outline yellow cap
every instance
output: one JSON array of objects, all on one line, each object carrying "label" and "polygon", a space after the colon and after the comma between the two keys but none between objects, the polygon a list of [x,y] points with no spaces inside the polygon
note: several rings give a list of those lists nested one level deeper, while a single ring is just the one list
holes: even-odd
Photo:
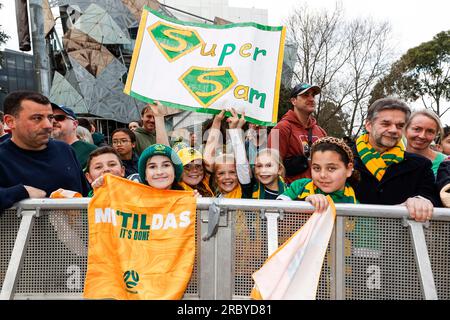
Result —
[{"label": "yellow cap", "polygon": [[189,147],[187,148],[183,148],[178,151],[177,154],[181,160],[183,166],[187,165],[189,163],[194,160],[199,159],[203,160],[202,154],[198,151],[193,148]]}]

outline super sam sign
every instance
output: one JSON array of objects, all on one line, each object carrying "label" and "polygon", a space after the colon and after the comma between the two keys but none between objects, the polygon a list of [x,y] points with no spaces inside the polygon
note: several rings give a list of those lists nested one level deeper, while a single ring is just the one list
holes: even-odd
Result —
[{"label": "super sam sign", "polygon": [[277,121],[277,113],[285,33],[285,27],[272,27],[251,23],[240,23],[220,26],[183,22],[165,17],[146,7],[143,11],[126,85],[124,92],[145,102],[160,101],[167,106],[192,111],[217,114],[224,108],[234,107],[240,112],[245,112],[248,121],[265,125],[274,125]]}]

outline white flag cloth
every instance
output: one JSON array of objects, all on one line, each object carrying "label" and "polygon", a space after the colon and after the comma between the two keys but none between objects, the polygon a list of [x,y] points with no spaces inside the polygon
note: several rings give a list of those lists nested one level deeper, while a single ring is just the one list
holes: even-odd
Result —
[{"label": "white flag cloth", "polygon": [[289,239],[270,256],[262,267],[253,274],[255,285],[251,295],[253,299],[276,300],[312,300],[316,298],[316,293],[322,267],[328,244],[333,228],[336,215],[335,207],[331,198],[327,197],[330,205],[325,213],[319,213],[315,212],[305,224]]}]

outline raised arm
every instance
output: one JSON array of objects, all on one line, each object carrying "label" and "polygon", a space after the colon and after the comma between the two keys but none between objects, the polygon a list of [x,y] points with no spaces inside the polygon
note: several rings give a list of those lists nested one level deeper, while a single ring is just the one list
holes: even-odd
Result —
[{"label": "raised arm", "polygon": [[216,150],[219,144],[219,140],[222,136],[220,130],[221,124],[225,116],[225,110],[223,110],[215,116],[211,127],[209,130],[208,138],[204,148],[203,157],[204,163],[207,171],[212,172],[214,165],[214,161],[216,154]]},{"label": "raised arm", "polygon": [[227,119],[229,126],[229,132],[231,140],[236,163],[236,169],[239,181],[242,184],[249,184],[251,181],[251,171],[245,148],[243,137],[243,132],[242,128],[245,123],[245,113],[242,113],[240,119],[235,109],[232,108],[230,112],[231,112],[232,116]]},{"label": "raised arm", "polygon": [[168,113],[169,115],[168,107],[163,105],[158,101],[155,101],[154,104],[149,104],[155,119],[155,123],[156,141],[157,144],[163,144],[169,146],[170,146],[168,137],[165,126],[165,122],[164,118]]}]

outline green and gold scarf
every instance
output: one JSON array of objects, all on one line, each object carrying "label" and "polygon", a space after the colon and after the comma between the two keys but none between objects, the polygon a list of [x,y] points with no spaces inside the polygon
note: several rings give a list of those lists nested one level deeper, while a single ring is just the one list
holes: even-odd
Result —
[{"label": "green and gold scarf", "polygon": [[[264,184],[263,186],[258,180],[254,187],[252,195],[252,199],[265,199],[265,191]],[[282,177],[278,177],[278,192],[279,196],[281,193],[282,195],[286,188],[286,187],[285,183]]]},{"label": "green and gold scarf", "polygon": [[359,137],[356,141],[356,145],[357,151],[362,161],[368,170],[376,177],[378,181],[381,181],[386,171],[389,166],[395,163],[400,163],[404,158],[404,153],[405,147],[401,139],[397,144],[397,145],[381,154],[374,149],[369,142],[369,136],[367,132]]},{"label": "green and gold scarf", "polygon": [[284,194],[294,200],[296,199],[303,200],[310,195],[317,194],[329,195],[335,203],[351,203],[355,204],[359,203],[356,198],[355,193],[353,189],[350,185],[346,183],[344,190],[339,190],[328,194],[324,192],[316,186],[314,185],[312,180],[308,178],[303,178],[293,182],[290,187],[286,190]]}]

